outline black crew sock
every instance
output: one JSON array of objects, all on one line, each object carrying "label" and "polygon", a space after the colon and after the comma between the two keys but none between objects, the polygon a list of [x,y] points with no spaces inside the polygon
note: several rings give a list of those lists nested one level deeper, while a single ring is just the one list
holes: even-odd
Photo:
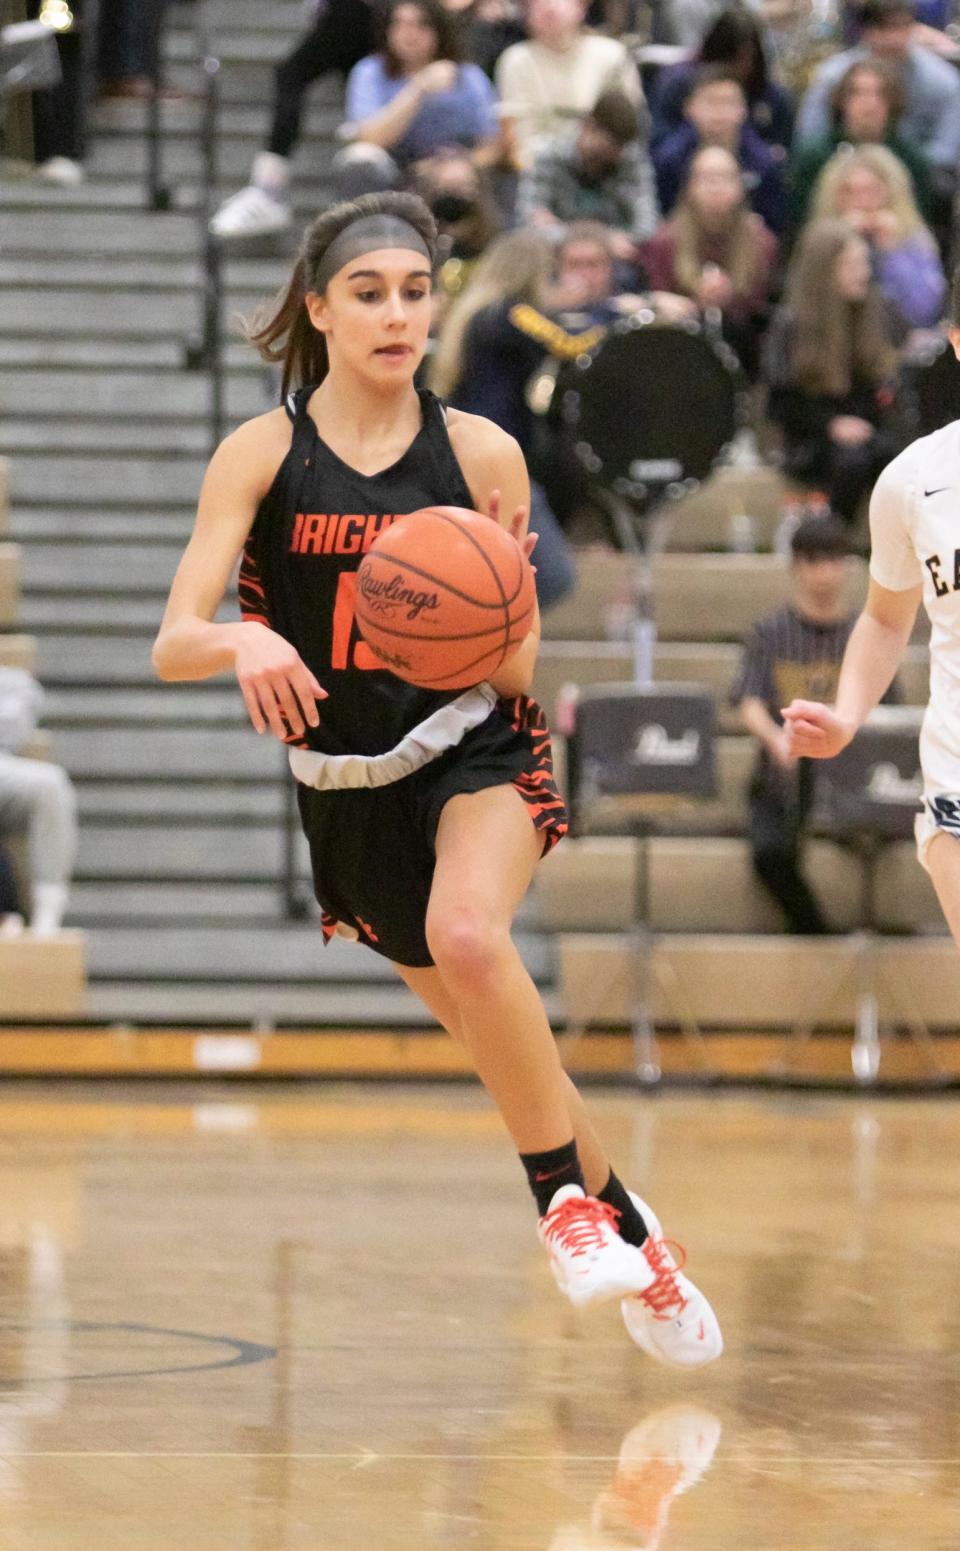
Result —
[{"label": "black crew sock", "polygon": [[616,1209],[620,1214],[617,1225],[619,1234],[627,1243],[640,1247],[650,1235],[642,1217],[626,1189],[612,1169],[606,1187],[598,1193],[598,1199]]},{"label": "black crew sock", "polygon": [[561,1146],[544,1152],[519,1154],[541,1217],[545,1215],[556,1192],[565,1186],[576,1185],[585,1191],[584,1179],[579,1161],[575,1139]]}]

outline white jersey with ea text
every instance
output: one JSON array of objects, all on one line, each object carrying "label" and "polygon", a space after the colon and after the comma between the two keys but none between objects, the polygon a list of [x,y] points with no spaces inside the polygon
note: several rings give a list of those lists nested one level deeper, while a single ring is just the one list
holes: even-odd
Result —
[{"label": "white jersey with ea text", "polygon": [[891,591],[901,591],[922,584],[924,605],[931,623],[930,654],[930,699],[921,734],[920,749],[926,795],[960,795],[960,420],[912,443],[887,466],[876,483],[870,503],[871,553],[870,572],[875,581]]}]

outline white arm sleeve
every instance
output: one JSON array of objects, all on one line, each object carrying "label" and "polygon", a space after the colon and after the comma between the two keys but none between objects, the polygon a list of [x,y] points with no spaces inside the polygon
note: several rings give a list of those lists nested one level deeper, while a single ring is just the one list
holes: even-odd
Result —
[{"label": "white arm sleeve", "polygon": [[913,542],[913,523],[917,470],[913,449],[908,447],[881,473],[872,493],[869,511],[871,538],[870,576],[881,586],[891,591],[903,591],[920,585],[923,580],[923,570]]}]

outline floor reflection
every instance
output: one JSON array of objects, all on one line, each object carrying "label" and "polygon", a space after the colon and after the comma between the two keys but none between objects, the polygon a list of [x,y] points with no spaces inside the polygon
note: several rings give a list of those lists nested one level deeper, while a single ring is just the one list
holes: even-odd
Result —
[{"label": "floor reflection", "polygon": [[711,1466],[722,1432],[722,1423],[712,1412],[695,1405],[682,1403],[657,1410],[633,1427],[623,1439],[612,1480],[597,1495],[587,1521],[559,1527],[548,1551],[665,1551],[670,1510],[674,1499],[693,1488]]}]

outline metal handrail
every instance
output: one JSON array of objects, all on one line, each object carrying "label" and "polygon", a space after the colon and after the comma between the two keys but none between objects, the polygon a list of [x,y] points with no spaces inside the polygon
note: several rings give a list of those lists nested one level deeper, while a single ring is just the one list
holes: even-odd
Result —
[{"label": "metal handrail", "polygon": [[[202,171],[196,211],[202,268],[202,297],[201,324],[198,334],[184,343],[183,360],[185,369],[209,373],[208,427],[211,453],[225,434],[225,404],[222,264],[220,243],[210,230],[218,175],[218,126],[220,99],[220,61],[213,45],[203,0],[196,0],[193,7],[196,51],[202,73],[201,112],[199,131]],[[174,206],[174,191],[164,176],[164,131],[160,100],[165,78],[165,41],[166,6],[162,0],[154,0],[150,95],[146,127],[147,163],[145,202],[148,209],[159,212],[169,211]]]}]

